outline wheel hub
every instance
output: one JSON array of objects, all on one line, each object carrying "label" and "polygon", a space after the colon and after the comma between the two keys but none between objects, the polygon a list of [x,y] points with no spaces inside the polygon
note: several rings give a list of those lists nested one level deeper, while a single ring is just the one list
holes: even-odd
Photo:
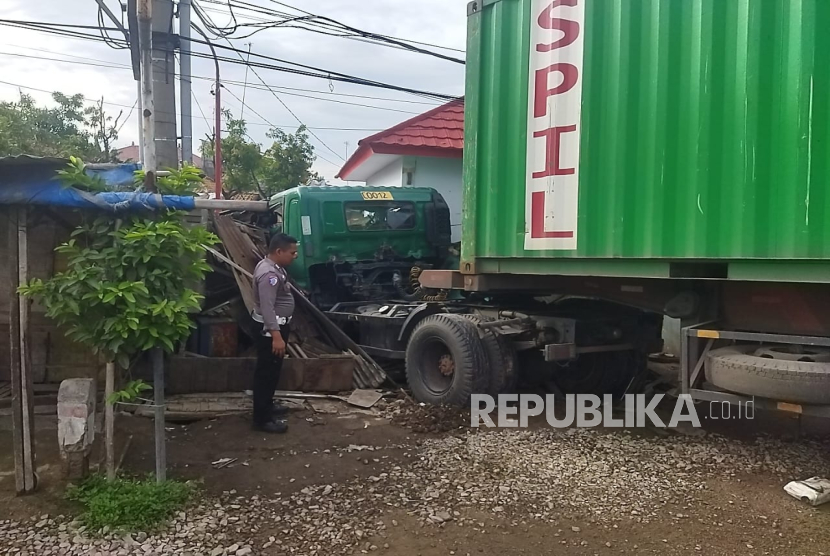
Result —
[{"label": "wheel hub", "polygon": [[451,355],[448,354],[441,356],[438,362],[438,368],[440,373],[445,377],[452,376],[454,372],[455,368],[455,364],[453,359]]}]

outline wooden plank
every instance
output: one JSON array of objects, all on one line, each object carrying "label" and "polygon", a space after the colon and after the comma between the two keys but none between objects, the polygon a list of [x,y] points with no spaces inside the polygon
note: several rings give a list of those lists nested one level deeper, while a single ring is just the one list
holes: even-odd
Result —
[{"label": "wooden plank", "polygon": [[251,252],[252,242],[248,245],[244,241],[246,237],[240,232],[231,218],[219,215],[213,215],[217,233],[221,239],[225,250],[233,262],[231,266],[242,296],[244,303],[250,314],[254,306],[254,298],[251,277],[259,261],[255,253]]},{"label": "wooden plank", "polygon": [[[318,335],[327,336],[339,349],[351,349],[358,357],[358,371],[354,373],[357,380],[355,386],[361,388],[378,388],[387,378],[385,372],[358,344],[353,341],[291,283],[289,284],[296,302],[296,306],[292,328],[296,332],[302,330],[304,339],[311,335],[311,329],[316,329]],[[264,255],[253,242],[250,236],[246,235],[229,216],[214,215],[217,233],[222,241],[230,260],[241,292],[249,313],[254,309],[252,276],[256,266]]]},{"label": "wooden plank", "polygon": [[114,449],[114,405],[108,402],[109,398],[113,395],[114,391],[115,377],[115,363],[110,361],[106,365],[105,394],[104,392],[105,415],[105,463],[107,479],[112,482],[116,476]]},{"label": "wooden plank", "polygon": [[19,297],[13,293],[18,286],[18,275],[16,270],[20,264],[18,238],[18,224],[17,211],[15,207],[7,207],[7,211],[9,227],[8,231],[9,281],[9,334],[10,374],[12,390],[12,439],[15,469],[15,486],[18,494],[26,492],[26,481],[24,471],[24,459],[22,413],[22,390],[20,370],[20,340]]},{"label": "wooden plank", "polygon": [[[26,493],[34,492],[36,488],[35,472],[36,468],[34,434],[35,427],[34,418],[34,381],[31,352],[30,301],[19,295],[20,343],[20,362],[21,382],[23,386],[22,411],[24,462],[24,469]],[[18,234],[19,264],[18,281],[19,285],[28,284],[29,277],[28,207],[18,207]]]},{"label": "wooden plank", "polygon": [[24,494],[33,492],[35,488],[33,426],[33,392],[27,372],[27,343],[28,329],[24,335],[23,325],[28,326],[28,303],[15,293],[21,280],[25,280],[28,274],[25,208],[9,207],[7,211],[9,216],[9,276],[10,280],[9,325],[10,369],[12,393],[12,438],[15,467],[15,482],[17,494]]}]

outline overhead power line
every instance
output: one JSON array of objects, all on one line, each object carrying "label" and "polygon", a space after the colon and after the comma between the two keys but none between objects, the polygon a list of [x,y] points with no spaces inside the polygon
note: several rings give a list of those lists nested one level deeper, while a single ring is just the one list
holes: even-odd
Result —
[{"label": "overhead power line", "polygon": [[[381,128],[349,128],[311,126],[307,128],[319,131],[379,132]],[[2,85],[49,94],[53,94],[55,91],[4,81],[0,81]],[[281,125],[266,123],[246,122],[246,125],[261,125],[284,129],[297,129],[297,125]],[[212,124],[205,114],[195,94],[196,93],[192,93],[193,97],[202,116],[209,128]],[[107,101],[102,104],[116,107],[125,108],[134,108],[136,104],[130,105]],[[81,95],[82,101],[90,103],[97,103],[100,101]],[[161,111],[157,111],[158,114],[171,115],[172,113]],[[251,109],[250,104],[247,109]]]},{"label": "overhead power line", "polygon": [[[291,94],[290,91],[320,95],[382,101],[436,107],[436,101],[422,101],[407,99],[400,99],[362,95],[302,88],[272,85],[267,86],[286,94]],[[0,43],[0,44],[15,48],[45,53],[87,61],[110,63],[105,60],[93,59],[88,56],[80,56],[39,48],[9,43]],[[230,79],[222,79],[225,84],[244,85],[244,82]],[[216,77],[196,76],[192,78],[214,81]],[[259,90],[268,90],[267,87],[248,84],[249,87]],[[354,104],[362,107],[383,109],[383,107],[363,104]],[[297,95],[302,97],[325,101],[331,99],[321,99],[306,95]],[[130,66],[113,63],[113,67],[124,68],[130,68]],[[402,112],[414,114],[414,112]]]},{"label": "overhead power line", "polygon": [[[414,89],[358,77],[323,68],[321,68],[257,53],[252,51],[251,56],[262,59],[300,68],[300,70],[253,61],[248,62],[244,59],[237,60],[220,56],[220,60],[232,63],[267,69],[317,77],[334,81],[340,81],[405,92],[417,95],[447,100],[456,100],[457,96]],[[216,44],[217,48],[233,51],[238,54],[247,54],[247,51],[230,46]],[[191,38],[191,42],[207,45],[207,41]],[[208,55],[199,52],[191,51],[191,55],[203,57]]]},{"label": "overhead power line", "polygon": [[[241,104],[243,108],[246,108],[252,112],[264,122],[272,128],[276,128],[280,127],[273,124],[267,119],[255,110],[231,90],[223,84],[222,88]],[[339,167],[340,165],[329,160],[315,151],[314,155],[324,161],[335,166]],[[248,138],[252,141],[256,143],[256,141],[248,135]]]},{"label": "overhead power line", "polygon": [[[0,55],[65,63],[112,69],[131,70],[131,66],[114,63],[109,63],[105,61],[97,61],[86,58],[87,61],[66,60],[58,58],[7,52],[0,52]],[[282,92],[282,94],[310,99],[324,102],[328,102],[370,109],[415,115],[417,113],[379,106],[329,99],[289,92]],[[255,89],[265,91],[271,91],[271,86],[266,84],[261,86],[253,84],[249,84],[248,86]],[[215,78],[211,77],[192,75],[191,78],[205,81],[214,82]],[[231,80],[226,82],[232,84],[240,84],[240,82]],[[177,74],[176,79],[181,79]]]},{"label": "overhead power line", "polygon": [[[302,126],[306,127],[304,123],[290,107],[269,87],[268,88],[271,93],[280,103]],[[310,129],[309,132],[316,140],[323,146],[342,160],[346,161],[342,156],[335,151]],[[246,61],[242,56],[242,54],[238,52],[240,58],[251,70],[263,85],[267,87],[267,85],[263,79],[255,69],[250,64],[250,60]],[[232,46],[229,39],[225,39],[232,48]],[[248,54],[250,55],[250,50]]]},{"label": "overhead power line", "polygon": [[72,64],[106,68],[113,69],[132,69],[128,66],[118,64],[104,63],[88,62],[69,60],[65,60],[49,57],[37,56],[24,54],[4,52],[0,52],[0,55],[10,56],[30,59],[34,59],[48,61],[52,61]]},{"label": "overhead power line", "polygon": [[[323,79],[330,81],[336,81],[402,92],[430,98],[446,100],[455,100],[457,96],[431,92],[375,81],[308,65],[293,62],[251,52],[253,56],[297,67],[295,68],[251,61],[250,66],[275,71]],[[103,41],[100,36],[50,28],[54,24],[42,22],[24,22],[9,20],[0,20],[0,24],[22,27],[47,33],[65,35],[75,38],[83,38],[99,42]],[[233,58],[220,56],[219,60],[224,62],[242,65],[247,63],[243,60],[237,60]],[[191,56],[214,59],[210,54],[191,51]],[[235,48],[222,45],[215,46],[237,52],[245,52]],[[191,42],[206,44],[208,42],[191,38]],[[86,26],[74,26],[57,24],[64,27],[88,27]]]},{"label": "overhead power line", "polygon": [[[428,46],[445,50],[459,51],[460,50],[407,39],[402,39],[359,29],[332,18],[312,13],[282,2],[271,0],[271,2],[299,13],[287,13],[241,0],[203,0],[209,3],[227,8],[234,19],[234,27],[221,27],[208,24],[212,32],[217,36],[241,39],[247,38],[266,29],[283,28],[294,28],[346,39],[359,40],[380,46],[392,47],[430,56],[460,64],[465,64],[464,60],[420,47]],[[233,9],[246,10],[275,19],[252,18],[256,23],[239,23],[235,18]],[[234,36],[240,28],[252,28],[247,34]],[[204,12],[204,8],[198,5],[198,10]]]},{"label": "overhead power line", "polygon": [[[48,34],[69,38],[89,40],[97,42],[102,42],[102,37],[98,34],[93,34],[83,33],[66,28],[60,27],[73,27],[86,28],[89,26],[60,26],[54,29],[51,23],[27,22],[18,22],[10,20],[4,20],[0,19],[0,25],[41,32]],[[116,43],[120,39],[111,39]],[[99,29],[97,26],[93,29]],[[126,41],[122,41],[126,45]]]},{"label": "overhead power line", "polygon": [[128,49],[129,45],[124,45],[123,41],[115,41],[109,35],[104,22],[104,12],[103,7],[99,5],[97,14],[99,27],[100,27],[100,34],[106,44],[112,48],[117,49]]}]

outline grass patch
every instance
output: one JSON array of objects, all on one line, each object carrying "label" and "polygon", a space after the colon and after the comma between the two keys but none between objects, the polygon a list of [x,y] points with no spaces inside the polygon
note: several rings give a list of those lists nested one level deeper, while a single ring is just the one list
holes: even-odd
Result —
[{"label": "grass patch", "polygon": [[167,481],[159,484],[154,478],[140,479],[118,478],[111,483],[101,476],[95,475],[78,485],[69,487],[66,493],[67,499],[81,504],[84,510],[80,518],[91,533],[106,527],[113,531],[153,531],[179,511],[194,497],[198,490],[195,484],[188,482]]}]

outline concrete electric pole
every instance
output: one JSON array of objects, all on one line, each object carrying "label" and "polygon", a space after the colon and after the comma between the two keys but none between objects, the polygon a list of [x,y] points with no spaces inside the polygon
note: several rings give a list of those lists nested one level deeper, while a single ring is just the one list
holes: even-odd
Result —
[{"label": "concrete electric pole", "polygon": [[153,43],[152,58],[153,66],[153,95],[155,106],[155,145],[157,169],[178,168],[179,163],[176,102],[174,43],[172,26],[174,5],[172,0],[152,0],[152,21]]},{"label": "concrete electric pole", "polygon": [[141,99],[142,111],[142,132],[144,136],[144,146],[143,161],[144,169],[149,180],[153,181],[157,166],[156,124],[157,120],[155,105],[153,54],[153,16],[154,0],[137,0],[138,37],[140,54]]},{"label": "concrete electric pole", "polygon": [[191,31],[191,0],[179,0],[180,68],[180,93],[181,115],[181,137],[182,161],[192,164],[193,158],[192,117],[192,101],[191,52],[192,46],[190,41]]}]

